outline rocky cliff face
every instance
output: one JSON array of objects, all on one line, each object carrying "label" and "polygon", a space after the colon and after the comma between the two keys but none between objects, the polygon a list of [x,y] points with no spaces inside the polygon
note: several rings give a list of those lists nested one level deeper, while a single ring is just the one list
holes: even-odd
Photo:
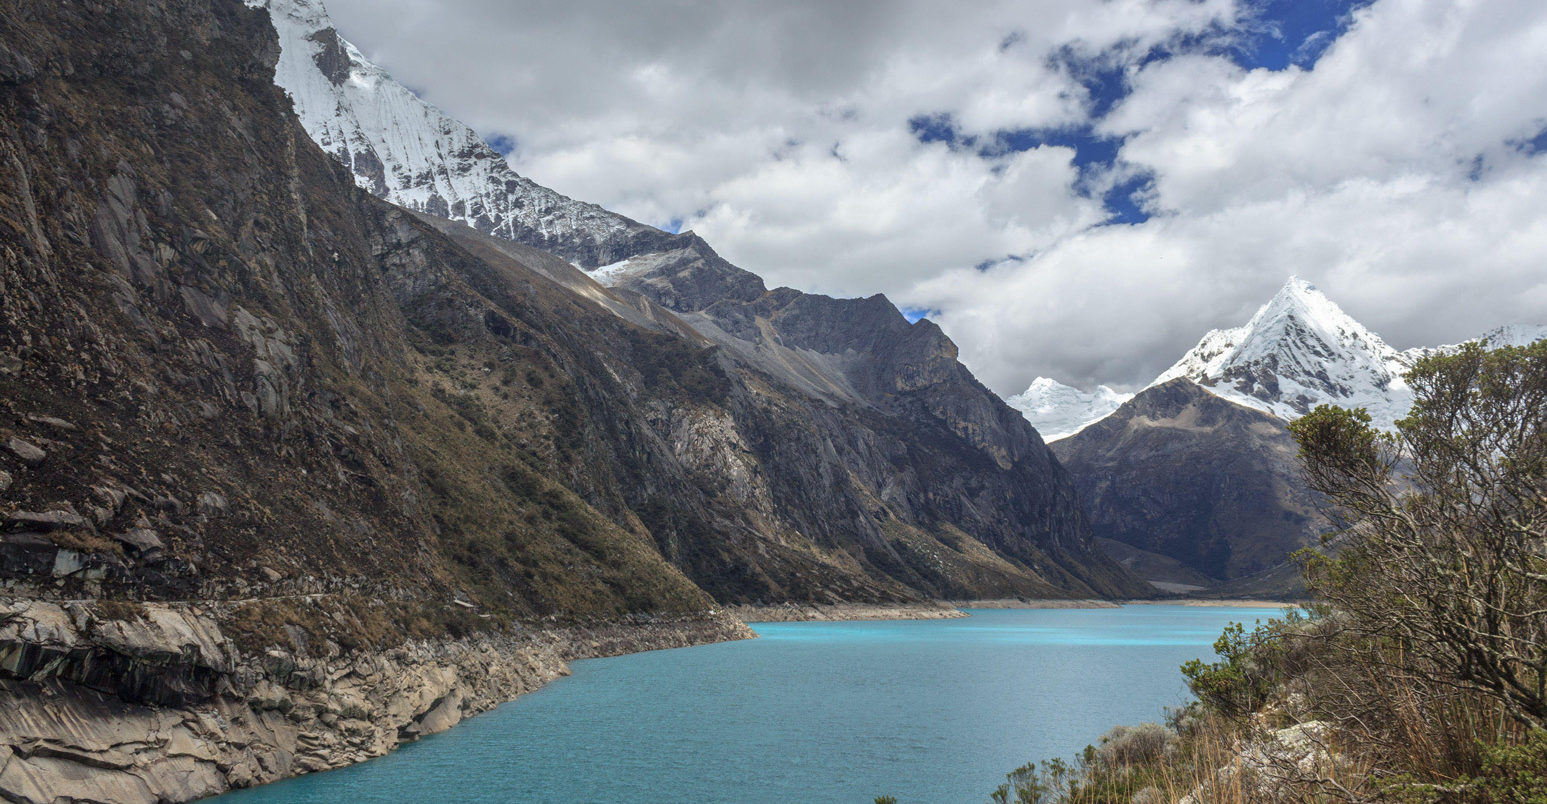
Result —
[{"label": "rocky cliff face", "polygon": [[[1187,379],[1175,379],[1142,391],[1111,415],[1053,446],[1088,503],[1093,531],[1109,544],[1109,551],[1154,582],[1207,587],[1242,585],[1251,576],[1274,571],[1295,550],[1312,543],[1327,526],[1299,475],[1296,447],[1282,420],[1222,399]],[[1267,587],[1252,587],[1257,594],[1284,593],[1297,579],[1296,573],[1279,573]]]},{"label": "rocky cliff face", "polygon": [[[610,508],[636,513],[662,553],[721,601],[833,601],[997,595],[1061,596],[1083,588],[1099,595],[1138,593],[1144,588],[1113,567],[1090,543],[1081,512],[1063,471],[1031,429],[956,363],[954,346],[928,321],[910,325],[886,299],[835,300],[782,289],[768,292],[756,278],[727,264],[695,237],[684,250],[645,257],[653,269],[605,290],[571,269],[568,283],[697,345],[713,345],[715,382],[699,389],[715,396],[715,409],[655,413],[649,439],[665,439],[670,455],[614,451],[586,462],[594,470],[603,456],[620,482],[595,485],[596,495],[616,494]],[[424,219],[471,250],[532,262],[531,249],[475,233],[452,222]],[[567,267],[551,263],[548,274],[559,277]]]},{"label": "rocky cliff face", "polygon": [[[481,239],[430,218],[424,219],[467,248],[533,265],[545,260],[530,249],[547,250],[588,270],[613,291],[604,294],[556,264],[543,273],[636,323],[659,327],[699,345],[716,345],[729,382],[723,413],[654,419],[654,430],[672,440],[673,456],[613,455],[613,474],[651,478],[649,492],[628,491],[607,505],[638,512],[663,552],[714,595],[734,600],[827,599],[907,593],[968,597],[985,592],[1044,595],[1083,588],[1100,595],[1142,591],[1092,549],[1065,477],[1038,438],[956,362],[955,346],[930,322],[911,326],[886,299],[838,300],[781,289],[769,291],[758,277],[727,262],[693,234],[671,235],[552,192],[516,175],[472,130],[416,97],[337,35],[318,0],[250,0],[271,12],[283,49],[275,79],[291,97],[310,137],[347,167],[361,188],[410,208],[469,225],[494,238]],[[664,493],[666,479],[684,473],[695,490]],[[740,534],[744,547],[726,548],[727,533]],[[586,499],[595,504],[607,484],[597,483]],[[1015,568],[1000,564],[994,553],[1009,556]],[[685,513],[708,505],[716,514]]]},{"label": "rocky cliff face", "polygon": [[234,1],[143,0],[84,7],[36,0],[0,12],[0,590],[0,692],[11,705],[0,723],[0,788],[35,801],[60,797],[174,800],[366,757],[538,683],[555,665],[529,651],[589,656],[560,635],[528,637],[539,622],[570,635],[617,627],[617,642],[659,646],[746,635],[712,613],[723,602],[902,601],[930,597],[1123,594],[1143,586],[1094,551],[1070,483],[1032,429],[969,377],[938,328],[905,322],[884,299],[842,301],[766,289],[689,235],[660,253],[657,285],[604,287],[562,258],[376,200],[310,140],[271,78],[281,52],[266,14]]}]

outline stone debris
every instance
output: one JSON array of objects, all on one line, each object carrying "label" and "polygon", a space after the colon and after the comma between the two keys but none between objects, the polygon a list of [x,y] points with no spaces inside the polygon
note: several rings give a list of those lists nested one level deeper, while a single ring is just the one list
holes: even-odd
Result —
[{"label": "stone debris", "polygon": [[27,414],[25,417],[28,421],[67,431],[75,431],[80,429],[75,424],[57,417],[39,414]]},{"label": "stone debris", "polygon": [[91,529],[91,523],[84,517],[72,511],[54,510],[45,512],[15,511],[9,512],[3,515],[5,522],[12,527],[25,527],[42,531],[49,531],[64,528],[76,528]]},{"label": "stone debris", "polygon": [[1301,800],[1306,784],[1327,776],[1338,761],[1329,749],[1331,725],[1322,721],[1310,721],[1279,729],[1266,731],[1243,743],[1232,760],[1217,770],[1213,781],[1192,791],[1180,800],[1178,804],[1205,804],[1212,799],[1211,790],[1244,789],[1251,793],[1250,800],[1273,804],[1292,804]]},{"label": "stone debris", "polygon": [[12,436],[6,446],[25,463],[36,465],[46,458],[47,454],[43,449],[21,438]]}]

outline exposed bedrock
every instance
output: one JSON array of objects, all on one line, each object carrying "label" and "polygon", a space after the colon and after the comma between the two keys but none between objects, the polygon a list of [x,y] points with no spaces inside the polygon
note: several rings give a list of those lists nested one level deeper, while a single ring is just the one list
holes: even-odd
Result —
[{"label": "exposed bedrock", "polygon": [[747,637],[751,632],[733,617],[665,619],[604,626],[553,628],[409,642],[389,650],[341,653],[335,644],[313,654],[272,648],[256,654],[242,652],[216,627],[213,610],[158,604],[127,606],[0,601],[0,795],[11,801],[43,804],[60,801],[181,802],[303,773],[340,767],[387,753],[401,743],[443,730],[566,673],[568,660]]}]

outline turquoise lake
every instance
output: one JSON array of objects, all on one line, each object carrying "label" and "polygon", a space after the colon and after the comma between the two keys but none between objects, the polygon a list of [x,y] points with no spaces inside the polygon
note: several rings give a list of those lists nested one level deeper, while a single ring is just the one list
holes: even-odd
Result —
[{"label": "turquoise lake", "polygon": [[1278,609],[1138,605],[1112,609],[1042,610],[975,610],[969,618],[935,621],[755,624],[756,640],[574,662],[572,675],[484,715],[367,763],[217,797],[218,804],[333,804],[341,802],[737,802],[868,802],[884,793],[907,803],[984,802],[1007,772],[1032,759],[1072,756],[1115,724],[1161,720],[1165,708],[1188,700],[1178,667],[1191,658],[1212,656],[1211,645],[1226,624],[1280,616]]}]

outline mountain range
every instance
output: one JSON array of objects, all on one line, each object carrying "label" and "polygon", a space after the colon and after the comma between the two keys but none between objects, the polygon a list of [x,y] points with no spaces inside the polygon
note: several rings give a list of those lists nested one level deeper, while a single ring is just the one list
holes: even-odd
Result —
[{"label": "mountain range", "polygon": [[234,0],[116,0],[94,5],[20,0],[0,15],[0,620],[0,788],[17,801],[110,800],[182,801],[378,755],[544,683],[569,659],[751,635],[726,609],[736,604],[925,603],[943,598],[1131,598],[1154,590],[1098,549],[1072,479],[1029,423],[973,377],[936,324],[908,321],[886,298],[836,299],[767,286],[691,233],[670,234],[562,196],[518,176],[468,129],[420,101],[337,36],[317,3],[282,0],[256,8]]},{"label": "mountain range", "polygon": [[[1455,347],[1445,346],[1396,350],[1345,312],[1311,283],[1293,276],[1244,325],[1212,331],[1145,388],[1155,387],[1177,378],[1186,378],[1227,400],[1291,421],[1321,404],[1366,408],[1377,427],[1390,431],[1412,404],[1411,393],[1402,377],[1419,357]],[[1051,440],[1067,437],[1113,413],[1123,401],[1133,398],[1103,386],[1092,394],[1039,376],[1024,393],[1006,399]],[[1478,339],[1493,346],[1524,345],[1547,336],[1547,326],[1514,323],[1480,335]]]},{"label": "mountain range", "polygon": [[[1099,543],[1113,557],[1160,588],[1195,593],[1283,596],[1301,592],[1300,572],[1286,559],[1297,549],[1315,544],[1332,528],[1318,499],[1300,476],[1296,446],[1285,424],[1321,404],[1366,408],[1377,426],[1390,431],[1411,405],[1412,395],[1401,376],[1419,358],[1454,346],[1397,351],[1349,316],[1310,283],[1293,277],[1242,327],[1212,331],[1151,384],[1132,396],[1103,387],[1091,394],[1039,377],[1025,393],[1007,400],[1049,435],[1055,453],[1074,478]],[[1547,327],[1516,325],[1494,330],[1478,339],[1495,346],[1526,344],[1547,335]]]},{"label": "mountain range", "polygon": [[[1121,588],[1108,563],[1095,551],[1064,473],[1038,437],[955,360],[956,348],[931,321],[909,323],[886,298],[838,299],[767,287],[758,276],[728,263],[693,233],[670,234],[545,189],[518,175],[468,127],[412,94],[340,37],[315,0],[248,0],[271,11],[282,48],[274,80],[293,100],[299,120],[316,144],[348,167],[358,186],[379,197],[425,215],[447,235],[497,251],[508,241],[562,258],[611,289],[586,282],[585,295],[619,295],[653,322],[669,321],[674,334],[717,349],[718,358],[747,383],[744,404],[732,408],[731,442],[763,443],[768,452],[750,463],[749,491],[736,507],[755,499],[765,511],[742,527],[766,541],[810,545],[815,556],[840,546],[846,556],[822,563],[856,565],[928,596],[952,596],[982,582],[1004,593]],[[718,563],[687,571],[698,583],[725,594],[726,576],[740,577],[741,570]],[[797,412],[804,426],[789,434],[762,431],[767,415]],[[692,553],[723,552],[723,524],[704,531]],[[656,534],[664,551],[685,563],[680,537]],[[732,594],[774,600],[788,594],[781,586]],[[923,478],[954,475],[973,478],[970,482],[926,483]],[[851,486],[853,495],[832,508],[827,502]],[[481,239],[444,221],[460,222],[488,237]],[[1013,569],[984,557],[1011,554]],[[963,451],[954,459],[940,453],[944,445]],[[1004,502],[989,504],[971,498],[986,494]],[[670,518],[651,531],[675,529]],[[804,451],[780,453],[804,442]]]}]

